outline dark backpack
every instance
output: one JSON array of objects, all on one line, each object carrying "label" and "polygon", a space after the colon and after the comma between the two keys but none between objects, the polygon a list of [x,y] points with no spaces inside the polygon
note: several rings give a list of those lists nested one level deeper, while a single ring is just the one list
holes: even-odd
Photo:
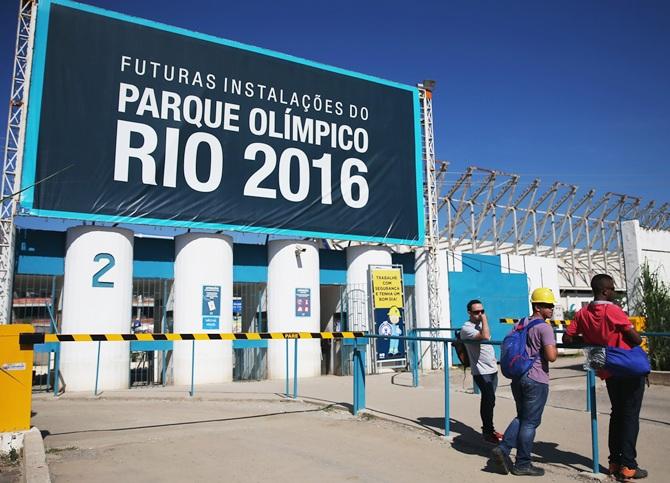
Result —
[{"label": "dark backpack", "polygon": [[464,343],[461,338],[461,330],[456,330],[455,335],[456,340],[453,344],[453,347],[460,362],[464,369],[470,366],[470,362],[468,353]]},{"label": "dark backpack", "polygon": [[545,322],[544,320],[536,319],[527,324],[527,319],[523,319],[503,340],[501,347],[501,357],[500,364],[501,370],[504,376],[511,379],[518,379],[528,372],[537,358],[539,357],[539,353],[534,357],[530,357],[526,351],[528,330],[537,325]]}]

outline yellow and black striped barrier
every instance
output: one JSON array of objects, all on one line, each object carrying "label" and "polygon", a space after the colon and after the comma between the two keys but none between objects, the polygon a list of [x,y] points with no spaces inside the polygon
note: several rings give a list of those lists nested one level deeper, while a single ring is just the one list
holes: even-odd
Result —
[{"label": "yellow and black striped barrier", "polygon": [[360,331],[349,331],[347,332],[281,332],[259,333],[154,333],[148,334],[144,333],[128,334],[55,334],[33,333],[21,333],[19,337],[20,345],[33,346],[31,345],[53,342],[84,342],[107,341],[112,342],[135,341],[174,341],[187,340],[191,341],[232,340],[273,340],[296,339],[353,339],[366,336],[366,332]]},{"label": "yellow and black striped barrier", "polygon": [[[633,325],[636,331],[641,332],[645,331],[646,323],[646,318],[641,316],[629,316],[628,318]],[[563,325],[568,326],[573,320],[548,320],[547,322],[554,326],[558,326]],[[500,323],[511,324],[517,323],[521,319],[515,318],[499,318]]]},{"label": "yellow and black striped barrier", "polygon": [[[571,322],[571,320],[547,320],[547,323],[550,323],[551,325],[558,326],[563,325],[568,326]],[[522,319],[512,318],[501,318],[500,320],[499,318],[500,323],[511,324],[515,324]]]}]

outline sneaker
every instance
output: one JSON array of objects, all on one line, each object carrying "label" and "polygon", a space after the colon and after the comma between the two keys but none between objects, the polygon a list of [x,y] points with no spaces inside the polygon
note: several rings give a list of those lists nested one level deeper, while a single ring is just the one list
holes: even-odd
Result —
[{"label": "sneaker", "polygon": [[503,437],[503,435],[502,434],[495,431],[494,431],[490,433],[484,433],[483,436],[484,441],[494,444],[498,444],[502,441]]},{"label": "sneaker", "polygon": [[531,465],[526,466],[522,467],[513,466],[511,470],[511,474],[518,476],[543,476],[545,473],[544,469]]},{"label": "sneaker", "polygon": [[618,481],[625,481],[633,479],[642,479],[648,477],[648,471],[638,467],[638,468],[631,469],[625,466],[621,466],[616,476]]},{"label": "sneaker", "polygon": [[491,452],[491,457],[497,464],[502,474],[506,475],[510,473],[510,470],[513,466],[511,461],[508,455],[497,445]]},{"label": "sneaker", "polygon": [[610,462],[609,467],[608,474],[611,476],[615,476],[619,473],[620,469],[620,464]]}]

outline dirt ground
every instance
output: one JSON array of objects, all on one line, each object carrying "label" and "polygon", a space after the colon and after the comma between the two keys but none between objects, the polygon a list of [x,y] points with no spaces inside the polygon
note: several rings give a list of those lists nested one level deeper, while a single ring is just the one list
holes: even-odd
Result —
[{"label": "dirt ground", "polygon": [[[85,481],[107,482],[130,481],[259,481],[332,482],[349,481],[366,482],[425,481],[462,481],[478,473],[477,481],[498,481],[507,477],[494,473],[495,468],[464,465],[458,458],[450,462],[449,444],[439,436],[375,418],[355,418],[344,410],[331,407],[322,408],[301,402],[223,401],[97,401],[68,401],[49,405],[49,433],[46,438],[47,459],[54,482]],[[545,481],[575,481],[559,473],[550,473]],[[94,426],[86,422],[92,417],[98,421]]]},{"label": "dirt ground", "polygon": [[[351,378],[332,376],[300,380],[298,401],[282,396],[284,381],[265,381],[196,387],[196,397],[187,397],[187,388],[173,387],[107,392],[97,399],[88,394],[67,394],[56,399],[47,394],[33,398],[33,424],[43,431],[51,476],[55,482],[84,481],[249,481],[340,482],[456,481],[481,482],[509,481],[515,477],[499,475],[487,459],[492,447],[480,439],[479,396],[471,392],[470,377],[452,370],[450,389],[450,439],[444,439],[444,378],[440,372],[422,375],[420,388],[412,388],[410,374],[386,374],[366,377],[367,415],[355,417],[348,412],[352,396]],[[592,478],[590,418],[585,409],[585,381],[579,360],[564,359],[552,371],[550,397],[534,445],[534,461],[548,472],[542,481],[571,482]],[[667,442],[670,438],[670,387],[651,386],[645,394],[638,445],[638,461],[651,472],[647,482],[667,482]],[[501,432],[515,414],[508,381],[501,377],[494,420]],[[598,382],[600,462],[602,470],[607,463],[607,427],[609,407],[603,384]]]},{"label": "dirt ground", "polygon": [[11,483],[21,481],[22,476],[21,465],[21,461],[18,455],[14,458],[11,455],[0,455],[0,483]]}]

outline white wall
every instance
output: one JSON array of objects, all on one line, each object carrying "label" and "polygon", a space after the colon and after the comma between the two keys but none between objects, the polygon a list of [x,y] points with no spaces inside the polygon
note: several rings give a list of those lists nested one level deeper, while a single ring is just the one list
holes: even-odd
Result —
[{"label": "white wall", "polygon": [[593,299],[592,295],[569,295],[563,298],[566,310],[571,310],[571,309],[576,311],[582,308],[583,304],[589,304]]},{"label": "white wall", "polygon": [[658,230],[648,230],[640,227],[638,219],[621,222],[627,289],[630,308],[635,307],[635,296],[634,291],[635,283],[640,273],[641,266],[646,262],[653,271],[657,270],[663,282],[670,283],[670,232]]}]

